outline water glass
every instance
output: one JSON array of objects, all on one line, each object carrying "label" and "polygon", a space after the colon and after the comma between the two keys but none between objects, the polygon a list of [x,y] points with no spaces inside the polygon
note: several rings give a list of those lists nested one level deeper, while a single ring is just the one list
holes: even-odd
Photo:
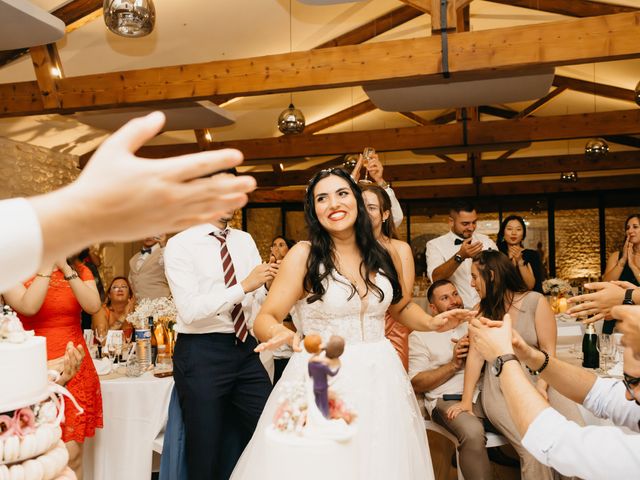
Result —
[{"label": "water glass", "polygon": [[612,357],[615,352],[615,346],[610,335],[608,334],[598,334],[598,350],[600,354],[603,361],[603,366],[602,368],[605,374],[608,370],[607,365],[607,360],[611,360]]}]

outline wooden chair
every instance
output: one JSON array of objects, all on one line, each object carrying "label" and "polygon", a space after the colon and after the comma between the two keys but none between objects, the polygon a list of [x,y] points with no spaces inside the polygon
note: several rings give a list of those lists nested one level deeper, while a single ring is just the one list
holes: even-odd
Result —
[{"label": "wooden chair", "polygon": [[[460,468],[459,454],[458,449],[459,444],[456,436],[449,431],[432,420],[424,420],[426,430],[438,433],[451,441],[454,445],[456,450],[457,472],[458,480],[464,480],[464,478]],[[507,444],[508,440],[501,435],[489,432],[485,432],[487,440],[486,443],[486,448],[498,447]]]}]

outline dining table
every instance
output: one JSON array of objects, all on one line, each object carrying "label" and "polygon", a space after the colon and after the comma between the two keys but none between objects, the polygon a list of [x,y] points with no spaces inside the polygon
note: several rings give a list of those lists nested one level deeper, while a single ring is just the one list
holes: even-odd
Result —
[{"label": "dining table", "polygon": [[149,371],[138,377],[128,377],[121,373],[111,373],[100,377],[103,407],[103,428],[97,430],[95,436],[85,440],[83,458],[84,478],[88,480],[147,480],[151,478],[154,441],[166,424],[170,397],[174,382],[171,376],[159,378]]}]

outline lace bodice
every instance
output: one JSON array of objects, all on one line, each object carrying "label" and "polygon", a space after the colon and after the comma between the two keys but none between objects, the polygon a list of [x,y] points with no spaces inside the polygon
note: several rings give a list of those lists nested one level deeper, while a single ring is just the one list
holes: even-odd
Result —
[{"label": "lace bodice", "polygon": [[376,285],[385,293],[382,302],[372,290],[362,299],[356,294],[349,298],[353,293],[351,285],[346,278],[334,271],[325,281],[326,292],[322,299],[310,304],[305,298],[297,302],[292,313],[297,328],[305,335],[312,333],[319,333],[325,341],[332,335],[342,336],[348,344],[372,342],[376,342],[384,339],[385,327],[385,314],[391,302],[393,295],[392,287],[387,278],[380,274],[376,275]]}]

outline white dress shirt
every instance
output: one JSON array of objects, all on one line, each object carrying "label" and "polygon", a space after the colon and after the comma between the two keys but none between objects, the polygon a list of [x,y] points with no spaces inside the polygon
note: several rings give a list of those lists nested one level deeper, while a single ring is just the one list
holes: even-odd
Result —
[{"label": "white dress shirt", "polygon": [[[460,250],[460,244],[456,245],[455,240],[459,237],[450,231],[446,234],[431,240],[427,242],[426,249],[427,274],[433,282],[433,271],[438,267],[453,257]],[[473,308],[479,303],[480,299],[476,291],[471,285],[471,271],[472,259],[468,258],[463,261],[448,279],[456,286],[466,308]],[[472,237],[474,242],[480,241],[483,245],[483,250],[498,250],[495,244],[488,236],[478,233],[474,233]]]},{"label": "white dress shirt", "polygon": [[211,224],[202,224],[190,228],[176,235],[169,240],[164,252],[165,273],[178,311],[176,329],[179,333],[234,333],[231,312],[235,304],[242,303],[245,317],[250,329],[266,293],[264,287],[245,294],[241,283],[262,261],[255,243],[248,233],[234,229],[229,229],[226,242],[234,266],[237,283],[229,288],[226,288],[220,253],[220,242],[209,233],[221,231]]},{"label": "white dress shirt", "polygon": [[[450,362],[453,357],[453,349],[455,345],[451,340],[461,338],[467,334],[469,324],[465,322],[454,329],[443,333],[414,331],[409,336],[409,378],[413,379],[418,373],[434,370]],[[425,406],[430,415],[436,404],[437,399],[446,394],[462,394],[464,385],[464,369],[458,371],[447,381],[430,391],[424,393],[425,401]],[[473,399],[475,403],[479,392],[476,385]]]},{"label": "white dress shirt", "polygon": [[41,228],[35,211],[27,199],[21,198],[0,201],[0,217],[3,223],[0,239],[0,292],[5,291],[27,279],[35,273],[39,267],[43,256],[43,241]]},{"label": "white dress shirt", "polygon": [[[553,468],[563,475],[579,477],[585,479],[627,479],[640,477],[640,435],[616,426],[590,426],[582,427],[568,420],[552,408],[547,408],[540,413],[531,424],[522,440],[523,446],[540,462]],[[640,407],[635,402],[626,400],[624,384],[619,380],[598,378],[582,405],[600,418],[608,418],[618,425],[625,426],[636,432],[640,431]]]},{"label": "white dress shirt", "polygon": [[388,186],[388,187],[384,189],[388,195],[390,199],[391,208],[391,212],[393,220],[395,227],[399,227],[402,222],[403,218],[403,212],[400,204],[396,197],[394,192],[392,188]]},{"label": "white dress shirt", "polygon": [[[151,248],[150,246],[150,251],[147,252],[145,247],[143,252],[141,251],[137,261],[136,264],[137,269],[139,270],[147,259],[151,254],[151,253],[155,251],[161,247],[159,243],[155,243]],[[161,265],[163,261],[161,258],[160,263]]]}]

